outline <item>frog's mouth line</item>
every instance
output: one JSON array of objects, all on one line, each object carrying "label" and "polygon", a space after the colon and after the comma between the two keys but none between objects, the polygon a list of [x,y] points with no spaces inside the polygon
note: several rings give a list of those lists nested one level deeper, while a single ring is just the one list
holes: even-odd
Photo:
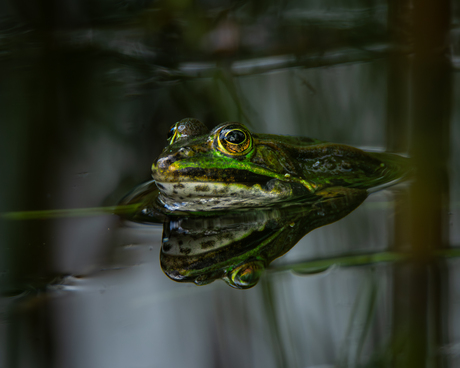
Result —
[{"label": "frog's mouth line", "polygon": [[254,173],[254,171],[237,168],[225,168],[217,169],[214,167],[187,167],[177,169],[171,166],[166,169],[162,169],[158,167],[152,166],[152,177],[159,182],[202,182],[237,183],[248,183],[248,185],[260,184],[263,185],[277,175],[269,171],[262,173]]},{"label": "frog's mouth line", "polygon": [[227,186],[238,185],[243,189],[258,185],[262,186],[268,186],[271,191],[269,183],[274,182],[286,183],[286,185],[296,187],[301,186],[302,190],[306,189],[311,193],[315,192],[316,187],[314,183],[296,177],[289,174],[280,174],[261,167],[256,167],[249,170],[248,168],[236,166],[217,169],[214,167],[206,167],[205,163],[202,167],[198,167],[199,163],[194,162],[190,162],[187,167],[178,168],[170,166],[166,169],[162,169],[154,164],[152,166],[152,176],[155,181],[161,183],[171,182],[176,184],[180,183],[184,184],[187,183],[191,184],[200,183],[199,185],[206,185],[207,183],[216,184]]}]

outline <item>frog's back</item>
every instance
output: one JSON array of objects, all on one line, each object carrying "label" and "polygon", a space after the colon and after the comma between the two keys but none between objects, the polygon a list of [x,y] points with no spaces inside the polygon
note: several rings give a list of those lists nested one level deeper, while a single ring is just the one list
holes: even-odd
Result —
[{"label": "frog's back", "polygon": [[411,171],[410,159],[396,154],[381,152],[368,152],[348,145],[331,143],[312,138],[303,137],[280,136],[265,134],[259,134],[259,144],[283,151],[286,157],[290,158],[291,167],[296,166],[294,170],[298,176],[312,184],[313,188],[319,189],[332,186],[340,186],[367,189],[385,184],[404,177]]},{"label": "frog's back", "polygon": [[316,146],[311,146],[309,150],[299,151],[297,157],[304,178],[312,182],[317,188],[321,188],[331,186],[339,186],[365,189],[369,189],[383,185],[392,183],[396,180],[405,178],[411,170],[411,163],[410,159],[396,154],[381,152],[368,152],[350,146],[333,144],[323,143]]},{"label": "frog's back", "polygon": [[[410,159],[394,154],[382,152],[368,152],[348,145],[332,143],[308,137],[298,137],[267,134],[254,134],[258,149],[262,151],[281,152],[276,154],[277,165],[271,165],[281,167],[290,175],[298,177],[311,185],[314,191],[331,186],[338,186],[368,189],[390,183],[398,179],[404,178],[411,170]],[[257,162],[261,165],[268,165],[270,156],[265,152],[263,162]]]},{"label": "frog's back", "polygon": [[269,145],[273,144],[282,146],[287,148],[300,149],[327,142],[313,138],[307,137],[300,137],[284,135],[264,134],[258,134],[253,134],[254,138],[258,140],[258,144],[262,144]]}]

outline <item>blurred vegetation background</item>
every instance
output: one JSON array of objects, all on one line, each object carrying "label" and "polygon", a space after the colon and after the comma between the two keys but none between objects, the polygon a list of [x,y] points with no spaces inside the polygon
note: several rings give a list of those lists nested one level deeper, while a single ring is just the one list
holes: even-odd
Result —
[{"label": "blurred vegetation background", "polygon": [[[201,288],[174,284],[160,273],[157,257],[162,229],[145,234],[132,228],[113,235],[119,220],[113,215],[46,220],[0,221],[0,281],[4,291],[0,312],[1,367],[153,367],[169,364],[203,367],[454,367],[460,364],[459,279],[457,258],[446,260],[435,255],[460,245],[460,120],[460,4],[449,0],[308,0],[233,1],[229,0],[124,0],[0,0],[0,212],[82,208],[115,205],[128,190],[150,178],[150,165],[163,148],[170,125],[186,116],[200,119],[210,128],[224,121],[240,121],[256,132],[299,135],[358,146],[410,154],[418,166],[417,177],[410,187],[376,195],[345,220],[309,235],[274,268],[309,260],[331,258],[357,252],[409,252],[413,261],[335,269],[325,274],[304,277],[273,271],[257,289],[242,293],[218,284]],[[105,271],[109,258],[122,263],[121,272]],[[149,245],[130,252],[116,247],[128,244]]]}]

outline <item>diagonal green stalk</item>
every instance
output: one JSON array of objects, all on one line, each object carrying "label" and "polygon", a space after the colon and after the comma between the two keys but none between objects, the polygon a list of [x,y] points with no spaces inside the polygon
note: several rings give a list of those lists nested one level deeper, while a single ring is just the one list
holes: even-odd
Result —
[{"label": "diagonal green stalk", "polygon": [[0,219],[9,220],[19,220],[42,219],[74,217],[96,216],[110,214],[118,214],[116,215],[131,213],[137,209],[142,203],[134,203],[136,204],[101,207],[70,209],[49,210],[29,211],[21,211],[0,213]]}]

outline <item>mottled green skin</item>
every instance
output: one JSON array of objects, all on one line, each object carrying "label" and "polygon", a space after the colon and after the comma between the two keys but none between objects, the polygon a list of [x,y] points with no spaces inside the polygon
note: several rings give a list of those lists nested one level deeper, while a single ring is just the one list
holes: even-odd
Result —
[{"label": "mottled green skin", "polygon": [[[188,200],[192,201],[201,195],[209,195],[206,191],[205,183],[230,183],[230,189],[241,198],[248,192],[244,189],[259,183],[263,190],[269,191],[276,196],[277,192],[272,189],[273,185],[267,190],[264,186],[271,180],[284,185],[280,191],[280,200],[292,199],[313,194],[324,188],[333,187],[346,187],[367,189],[389,182],[402,176],[406,171],[407,159],[394,154],[368,152],[346,145],[325,142],[310,138],[306,138],[252,133],[253,149],[244,156],[234,156],[218,150],[216,141],[221,124],[207,134],[194,135],[190,134],[166,147],[152,167],[152,175],[162,192],[162,183],[178,183],[179,188],[185,183],[204,183],[195,189],[195,193],[187,195],[189,199],[180,196],[181,204]],[[164,194],[173,198],[176,192]],[[220,194],[215,191],[214,196],[225,195],[229,193]],[[286,187],[290,191],[287,195]]]}]

